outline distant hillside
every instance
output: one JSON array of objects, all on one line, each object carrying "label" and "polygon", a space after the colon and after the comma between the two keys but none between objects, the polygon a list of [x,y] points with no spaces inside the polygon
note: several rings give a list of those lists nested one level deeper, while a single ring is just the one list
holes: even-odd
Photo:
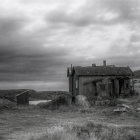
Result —
[{"label": "distant hillside", "polygon": [[136,70],[138,71],[134,71],[134,78],[140,78],[140,70]]},{"label": "distant hillside", "polygon": [[[68,94],[68,92],[66,91],[40,91],[30,90],[29,94],[30,92],[30,100],[45,100],[43,99],[47,100],[51,100],[58,96]],[[12,90],[0,90],[0,97],[4,96],[9,97],[14,99],[16,95],[28,89],[14,89],[16,90],[10,89]]]}]

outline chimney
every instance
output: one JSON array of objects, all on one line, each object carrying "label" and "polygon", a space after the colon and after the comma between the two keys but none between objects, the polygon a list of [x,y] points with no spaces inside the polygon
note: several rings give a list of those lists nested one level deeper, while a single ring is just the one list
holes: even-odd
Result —
[{"label": "chimney", "polygon": [[103,66],[106,66],[106,60],[103,60]]},{"label": "chimney", "polygon": [[69,70],[70,76],[72,73],[72,69],[73,67],[71,63],[71,68],[70,66]]},{"label": "chimney", "polygon": [[73,66],[72,65],[71,63],[71,70]]},{"label": "chimney", "polygon": [[96,67],[96,64],[92,64],[92,67]]}]

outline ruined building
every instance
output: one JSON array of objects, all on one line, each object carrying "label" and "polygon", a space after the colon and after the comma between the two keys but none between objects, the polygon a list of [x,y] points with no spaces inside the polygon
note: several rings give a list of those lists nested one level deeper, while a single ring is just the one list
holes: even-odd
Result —
[{"label": "ruined building", "polygon": [[132,70],[128,67],[116,67],[113,65],[108,66],[106,65],[106,61],[103,61],[103,66],[97,66],[94,64],[91,66],[86,67],[76,66],[71,66],[71,67],[67,69],[67,75],[69,79],[69,91],[72,95],[74,97],[77,95],[84,95],[88,97],[89,98],[96,99],[97,96],[108,97],[118,97],[121,95],[126,95],[130,93],[131,88],[130,81],[132,78],[133,74]]}]

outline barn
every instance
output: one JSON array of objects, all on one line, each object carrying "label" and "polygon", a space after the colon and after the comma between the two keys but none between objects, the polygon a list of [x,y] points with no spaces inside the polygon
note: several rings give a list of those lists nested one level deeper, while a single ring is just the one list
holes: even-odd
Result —
[{"label": "barn", "polygon": [[69,80],[69,91],[72,95],[73,99],[74,100],[77,95],[84,95],[89,98],[95,99],[99,96],[104,97],[118,97],[121,95],[126,95],[130,93],[132,87],[131,86],[130,82],[133,76],[133,73],[130,67],[117,67],[113,65],[106,65],[106,61],[103,61],[103,65],[101,66],[97,66],[94,64],[92,64],[92,66],[85,67],[77,66],[72,66],[67,69],[67,76]]}]

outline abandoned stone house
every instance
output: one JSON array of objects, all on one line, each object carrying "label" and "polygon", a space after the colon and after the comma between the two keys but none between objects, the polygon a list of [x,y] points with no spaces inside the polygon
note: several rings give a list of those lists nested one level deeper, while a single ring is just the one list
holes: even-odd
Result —
[{"label": "abandoned stone house", "polygon": [[71,67],[67,69],[67,75],[69,79],[69,92],[72,94],[73,98],[78,95],[84,95],[88,97],[89,98],[95,99],[99,96],[104,97],[118,97],[123,94],[129,94],[131,90],[131,86],[130,82],[131,78],[132,80],[133,74],[132,70],[128,67],[117,67],[113,65],[108,66],[106,65],[106,61],[104,61],[103,64],[103,66],[97,66],[94,64],[92,64],[92,66],[85,67],[77,66],[73,67],[72,65]]}]

